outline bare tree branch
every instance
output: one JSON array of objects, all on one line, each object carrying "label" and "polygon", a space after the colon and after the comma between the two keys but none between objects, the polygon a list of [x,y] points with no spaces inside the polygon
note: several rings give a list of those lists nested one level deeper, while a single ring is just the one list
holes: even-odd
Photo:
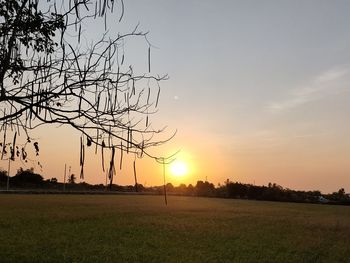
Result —
[{"label": "bare tree branch", "polygon": [[[115,5],[119,5],[120,15],[117,21],[124,17],[124,2],[111,0],[100,1],[94,0],[39,1],[35,0],[0,0],[0,125],[4,135],[1,156],[6,152],[6,133],[9,127],[24,130],[29,139],[29,131],[44,124],[65,125],[81,132],[81,176],[83,176],[85,141],[89,147],[92,143],[99,147],[112,149],[113,157],[116,149],[130,153],[135,153],[139,158],[144,155],[161,160],[147,151],[150,147],[157,146],[171,139],[157,140],[155,136],[165,129],[153,129],[149,120],[150,115],[156,113],[160,94],[159,82],[166,80],[167,76],[155,76],[151,74],[151,46],[147,39],[147,33],[138,30],[138,26],[131,32],[111,36],[107,27],[99,40],[83,44],[81,40],[88,38],[81,27],[100,19],[107,25],[107,16],[112,14]],[[125,63],[124,43],[129,38],[138,39],[146,44],[148,61],[146,73],[136,74],[132,66]],[[109,169],[114,168],[114,160]],[[111,182],[114,176],[110,171]]]}]

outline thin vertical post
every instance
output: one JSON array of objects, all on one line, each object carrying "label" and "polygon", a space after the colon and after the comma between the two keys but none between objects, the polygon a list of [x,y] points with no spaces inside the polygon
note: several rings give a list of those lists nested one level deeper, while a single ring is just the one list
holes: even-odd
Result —
[{"label": "thin vertical post", "polygon": [[135,158],[133,165],[134,176],[135,184],[135,189],[137,193],[138,191],[138,184],[137,180],[136,165],[136,160]]},{"label": "thin vertical post", "polygon": [[8,160],[8,164],[7,179],[7,186],[6,187],[7,191],[9,191],[9,187],[10,175],[10,170],[11,158],[9,158]]},{"label": "thin vertical post", "polygon": [[163,165],[163,172],[164,188],[164,193],[165,203],[167,206],[167,199],[166,184],[166,175],[165,162],[163,157],[163,163],[162,161]]},{"label": "thin vertical post", "polygon": [[65,191],[66,179],[66,165],[65,163],[64,174],[64,178],[63,191]]},{"label": "thin vertical post", "polygon": [[[108,176],[109,172],[107,171],[106,170],[105,183],[105,191],[108,191]],[[110,189],[111,191],[111,188]]]}]

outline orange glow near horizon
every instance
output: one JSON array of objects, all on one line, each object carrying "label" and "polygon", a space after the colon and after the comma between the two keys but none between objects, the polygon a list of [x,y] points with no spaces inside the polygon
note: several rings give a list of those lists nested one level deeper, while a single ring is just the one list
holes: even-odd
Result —
[{"label": "orange glow near horizon", "polygon": [[[154,150],[155,155],[169,156],[180,148],[175,157],[174,166],[177,161],[185,163],[172,168],[172,164],[166,165],[166,182],[177,186],[181,184],[190,184],[194,185],[199,181],[207,180],[215,185],[222,184],[227,180],[259,185],[266,185],[270,182],[292,189],[303,190],[318,190],[328,193],[335,191],[343,187],[348,191],[348,167],[349,143],[343,143],[346,149],[342,149],[343,145],[320,145],[318,140],[308,138],[304,140],[299,139],[274,145],[264,134],[257,136],[242,136],[231,138],[233,142],[228,144],[228,137],[211,140],[211,135],[202,130],[202,134],[194,134],[190,131],[186,131],[186,125],[183,132],[186,136],[178,135],[174,140]],[[71,129],[64,127],[57,128],[42,127],[35,131],[35,138],[40,144],[40,155],[32,162],[25,164],[17,161],[12,163],[10,175],[14,176],[19,167],[26,169],[34,167],[36,172],[40,174],[46,179],[56,178],[60,182],[64,182],[64,171],[65,163],[70,171],[78,177],[77,182],[86,182],[92,184],[106,184],[106,173],[102,171],[100,150],[96,155],[94,146],[86,148],[84,171],[84,179],[79,178],[80,169],[79,164],[79,134],[74,133]],[[136,165],[138,182],[148,187],[163,185],[163,166],[150,158],[137,159]],[[120,185],[134,185],[133,167],[134,155],[125,154],[122,169],[117,168],[113,183]],[[107,167],[111,155],[109,151],[105,151],[105,167]],[[0,162],[0,168],[7,169],[7,161]],[[339,175],[337,180],[331,180],[330,173]],[[42,170],[37,164],[38,160],[43,165]],[[120,154],[114,160],[119,161]],[[303,150],[307,146],[308,151]]]}]

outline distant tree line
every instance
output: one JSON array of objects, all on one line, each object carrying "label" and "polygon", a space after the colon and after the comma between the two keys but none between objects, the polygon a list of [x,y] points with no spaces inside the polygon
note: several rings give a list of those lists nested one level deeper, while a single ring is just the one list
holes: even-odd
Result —
[{"label": "distant tree line", "polygon": [[[93,185],[85,182],[81,182],[77,183],[77,178],[75,174],[71,174],[67,176],[67,183],[60,182],[55,178],[45,179],[41,174],[35,173],[33,168],[27,169],[19,168],[14,176],[9,176],[9,184],[11,190],[33,190],[37,189],[44,190],[56,190],[79,191],[106,191],[106,185],[100,184]],[[132,192],[136,189],[135,185],[120,186],[120,185],[113,184],[111,188],[112,191]],[[8,177],[6,171],[0,169],[0,190],[5,190],[6,188]],[[142,184],[138,184],[137,187],[138,191],[144,191],[145,189]]]},{"label": "distant tree line", "polygon": [[[232,182],[228,180],[224,184],[217,186],[207,181],[198,181],[196,185],[188,184],[190,185],[181,184],[178,186],[174,186],[170,183],[166,184],[165,188],[167,193],[173,195],[212,197],[259,200],[272,201],[293,202],[316,203],[324,203],[350,205],[350,195],[346,193],[344,187],[330,194],[323,194],[319,191],[297,191],[286,188],[274,183],[270,183],[266,186],[260,186],[249,184],[245,184],[238,182]],[[106,185],[101,184],[93,185],[83,182],[77,183],[75,174],[68,175],[66,184],[60,182],[55,178],[44,180],[43,176],[34,172],[33,168],[24,170],[20,167],[15,175],[9,178],[10,185],[12,190],[21,189],[31,189],[64,190],[75,191],[103,191],[107,190]],[[109,190],[113,191],[128,192],[138,192],[158,194],[164,194],[164,186],[160,186],[146,187],[141,184],[124,186],[113,184]],[[7,172],[0,169],[0,189],[6,189],[7,178]]]},{"label": "distant tree line", "polygon": [[227,181],[225,184],[215,187],[212,183],[208,182],[198,181],[195,187],[191,185],[187,186],[183,184],[177,187],[175,187],[170,184],[167,185],[168,192],[173,194],[198,196],[226,198],[245,199],[270,201],[293,202],[316,203],[342,204],[346,205],[350,205],[350,194],[346,193],[344,188],[342,188],[337,191],[330,194],[323,194],[319,191],[299,191],[286,188],[274,183],[270,183],[266,186],[260,186],[249,184],[245,184],[238,182],[233,182]]}]

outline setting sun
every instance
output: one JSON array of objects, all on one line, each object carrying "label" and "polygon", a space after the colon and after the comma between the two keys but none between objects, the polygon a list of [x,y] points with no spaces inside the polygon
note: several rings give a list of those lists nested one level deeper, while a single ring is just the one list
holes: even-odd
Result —
[{"label": "setting sun", "polygon": [[170,165],[170,168],[171,174],[178,177],[186,175],[188,172],[188,168],[186,163],[182,161],[176,160]]}]

